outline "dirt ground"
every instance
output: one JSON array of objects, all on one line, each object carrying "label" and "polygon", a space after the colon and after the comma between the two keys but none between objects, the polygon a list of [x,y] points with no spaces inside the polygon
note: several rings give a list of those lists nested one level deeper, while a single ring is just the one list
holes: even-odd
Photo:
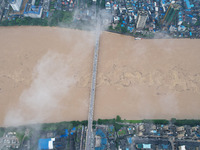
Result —
[{"label": "dirt ground", "polygon": [[[41,27],[1,27],[0,30],[0,69],[0,125],[14,125],[43,122],[52,122],[74,120],[83,120],[87,119],[91,79],[92,62],[93,60],[94,36],[92,32],[81,31],[61,28]],[[97,86],[95,105],[95,119],[102,118],[113,118],[117,115],[127,119],[164,118],[168,119],[173,117],[180,118],[199,118],[200,94],[200,49],[199,40],[193,39],[172,39],[134,40],[133,37],[104,32],[101,37],[98,69]]]}]

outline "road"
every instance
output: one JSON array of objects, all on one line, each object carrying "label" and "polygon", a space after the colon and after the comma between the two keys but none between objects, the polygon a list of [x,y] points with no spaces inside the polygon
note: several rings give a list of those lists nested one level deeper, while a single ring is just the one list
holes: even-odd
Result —
[{"label": "road", "polygon": [[84,130],[84,126],[82,126],[81,139],[80,146],[80,150],[82,150],[82,149],[83,143],[82,145],[83,141],[83,136]]}]

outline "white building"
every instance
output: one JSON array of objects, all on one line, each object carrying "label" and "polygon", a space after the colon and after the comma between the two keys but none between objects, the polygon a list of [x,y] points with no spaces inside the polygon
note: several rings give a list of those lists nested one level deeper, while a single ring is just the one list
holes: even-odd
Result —
[{"label": "white building", "polygon": [[138,18],[136,28],[139,29],[143,29],[145,27],[147,18],[148,16],[148,12],[144,11],[139,11],[138,14]]},{"label": "white building", "polygon": [[14,11],[20,11],[21,5],[23,0],[9,0],[9,2]]},{"label": "white building", "polygon": [[179,146],[179,150],[186,150],[185,145],[181,145],[183,146]]}]

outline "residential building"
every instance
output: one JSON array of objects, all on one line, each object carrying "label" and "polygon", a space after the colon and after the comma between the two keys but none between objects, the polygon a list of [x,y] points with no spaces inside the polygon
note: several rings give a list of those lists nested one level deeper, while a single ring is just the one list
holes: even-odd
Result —
[{"label": "residential building", "polygon": [[1,18],[2,18],[5,7],[5,0],[0,0],[0,20],[1,22]]},{"label": "residential building", "polygon": [[163,24],[167,26],[170,24],[171,24],[171,23],[176,17],[176,16],[178,13],[180,7],[181,6],[177,4],[173,4],[171,3],[165,15],[163,20]]},{"label": "residential building", "polygon": [[136,29],[143,29],[145,26],[148,15],[148,12],[146,11],[139,11],[138,14],[138,18],[137,22]]},{"label": "residential building", "polygon": [[14,11],[20,11],[21,6],[22,4],[22,0],[9,0],[9,2],[11,6]]},{"label": "residential building", "polygon": [[24,16],[26,17],[37,18],[41,18],[43,9],[42,6],[35,6],[29,3],[27,3],[24,10]]},{"label": "residential building", "polygon": [[178,146],[179,150],[186,150],[185,145],[180,146],[179,147]]}]

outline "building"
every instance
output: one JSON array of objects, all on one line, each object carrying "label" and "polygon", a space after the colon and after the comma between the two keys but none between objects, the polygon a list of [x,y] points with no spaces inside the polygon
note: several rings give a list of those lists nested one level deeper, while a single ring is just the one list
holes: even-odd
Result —
[{"label": "building", "polygon": [[50,4],[50,0],[43,0],[43,12],[48,12],[49,10]]},{"label": "building", "polygon": [[32,3],[27,3],[24,10],[24,16],[26,17],[37,18],[41,18],[43,9],[42,6],[37,6],[30,4]]},{"label": "building", "polygon": [[178,149],[181,150],[186,150],[185,145],[181,145],[183,146],[179,146]]},{"label": "building", "polygon": [[49,150],[53,149],[60,150],[66,149],[66,137],[59,137],[57,138],[51,138],[43,139],[39,139],[38,144],[38,150]]},{"label": "building", "polygon": [[167,27],[170,23],[171,24],[172,21],[175,20],[176,17],[178,13],[180,7],[181,6],[177,4],[173,4],[171,3],[166,13],[162,22],[164,26],[165,24]]},{"label": "building", "polygon": [[151,144],[136,144],[136,148],[139,149],[151,149],[152,148]]},{"label": "building", "polygon": [[1,143],[1,148],[2,148],[5,149],[3,148],[12,149],[18,149],[20,146],[20,142],[17,136],[17,133],[15,132],[9,132],[5,134],[4,133],[3,139],[0,143]]},{"label": "building", "polygon": [[189,0],[184,0],[184,3],[186,3],[187,9],[190,9],[195,6],[193,4],[191,5]]},{"label": "building", "polygon": [[38,145],[38,150],[42,150],[53,149],[54,147],[53,148],[53,143],[55,140],[55,138],[50,138],[48,139],[40,139]]},{"label": "building", "polygon": [[96,135],[95,138],[95,147],[101,147],[101,137]]},{"label": "building", "polygon": [[5,7],[5,0],[0,0],[0,21],[1,21]]},{"label": "building", "polygon": [[148,16],[148,12],[146,11],[138,11],[138,17],[137,22],[136,29],[143,29],[145,27],[147,18]]},{"label": "building", "polygon": [[177,132],[180,132],[185,130],[184,126],[179,126],[181,127],[176,127]]},{"label": "building", "polygon": [[144,131],[144,125],[142,124],[141,123],[138,127],[139,132],[140,131]]},{"label": "building", "polygon": [[106,135],[103,130],[104,129],[99,129],[101,128],[97,129],[95,137],[96,139],[95,146],[95,150],[101,150],[106,149],[107,144],[107,140]]},{"label": "building", "polygon": [[20,11],[21,6],[22,4],[22,0],[9,0],[9,2],[11,6],[14,11]]}]

